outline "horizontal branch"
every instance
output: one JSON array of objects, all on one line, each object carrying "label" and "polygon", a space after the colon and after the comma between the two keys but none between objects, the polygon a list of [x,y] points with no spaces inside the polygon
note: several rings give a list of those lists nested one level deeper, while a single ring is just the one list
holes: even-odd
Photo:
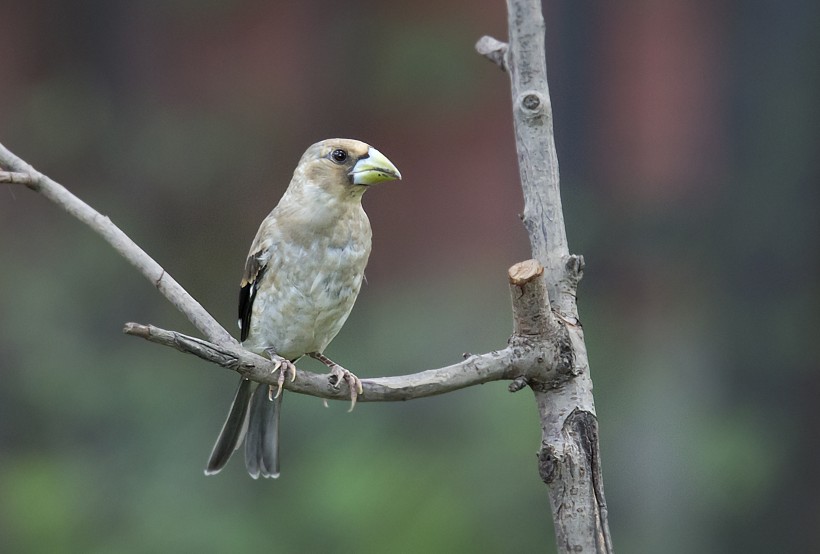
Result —
[{"label": "horizontal branch", "polygon": [[[535,343],[528,345],[517,345],[480,355],[471,355],[461,362],[441,368],[428,370],[408,375],[362,379],[363,393],[358,396],[358,402],[395,401],[414,399],[442,394],[475,385],[501,380],[526,379],[527,368],[539,367],[538,379],[550,378],[551,370],[545,369],[548,364],[545,352]],[[174,348],[235,371],[247,379],[266,384],[276,384],[278,375],[274,371],[272,362],[239,346],[212,343],[201,339],[149,325],[127,323],[123,331],[127,334],[140,337],[152,342]],[[290,391],[323,398],[349,401],[350,394],[348,390],[331,386],[326,375],[297,369],[295,381],[286,380],[283,387]]]}]

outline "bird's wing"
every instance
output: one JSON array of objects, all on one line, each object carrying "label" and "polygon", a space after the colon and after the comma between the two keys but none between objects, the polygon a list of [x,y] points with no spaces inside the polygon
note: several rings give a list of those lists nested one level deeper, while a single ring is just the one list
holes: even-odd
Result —
[{"label": "bird's wing", "polygon": [[246,261],[243,278],[242,278],[239,297],[239,308],[238,313],[239,317],[240,339],[243,343],[247,338],[250,330],[250,323],[252,312],[253,303],[260,283],[267,268],[267,263],[269,256],[265,247],[251,252]]}]

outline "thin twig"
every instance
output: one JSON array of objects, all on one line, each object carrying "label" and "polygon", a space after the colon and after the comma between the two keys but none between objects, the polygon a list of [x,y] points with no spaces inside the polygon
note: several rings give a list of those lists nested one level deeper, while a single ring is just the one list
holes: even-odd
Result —
[{"label": "thin twig", "polygon": [[0,144],[0,166],[10,169],[12,174],[24,174],[28,176],[28,186],[41,194],[90,227],[107,241],[119,253],[135,267],[179,310],[209,339],[221,343],[236,344],[236,340],[184,289],[154,260],[109,219],[98,212],[58,183],[38,171]]}]

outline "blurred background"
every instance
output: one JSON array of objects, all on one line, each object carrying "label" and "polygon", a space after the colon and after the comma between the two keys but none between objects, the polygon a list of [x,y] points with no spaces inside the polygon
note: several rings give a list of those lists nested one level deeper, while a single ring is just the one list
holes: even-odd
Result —
[{"label": "blurred background", "polygon": [[[803,552],[820,550],[818,375],[818,100],[820,96],[820,3],[792,1],[643,1],[615,4],[546,0],[548,65],[570,248],[588,261],[580,296],[601,431],[605,483],[615,547],[624,553]],[[119,225],[233,332],[241,267],[258,223],[276,203],[305,147],[322,138],[347,135],[374,144],[402,169],[403,182],[378,186],[364,198],[375,232],[367,284],[348,323],[326,353],[363,377],[401,374],[454,363],[464,353],[502,348],[512,328],[505,269],[530,255],[518,214],[522,207],[512,130],[508,77],[472,50],[481,35],[507,38],[505,5],[499,0],[384,2],[221,0],[167,2],[0,0],[0,142],[82,198]],[[0,552],[508,552],[555,551],[546,489],[537,475],[538,420],[531,394],[509,394],[503,382],[409,403],[348,405],[288,394],[284,402],[283,475],[278,481],[255,482],[246,475],[240,456],[215,478],[201,473],[236,386],[236,374],[121,333],[123,322],[136,321],[196,333],[148,282],[83,225],[25,187],[0,185]],[[305,360],[302,369],[324,370]]]}]

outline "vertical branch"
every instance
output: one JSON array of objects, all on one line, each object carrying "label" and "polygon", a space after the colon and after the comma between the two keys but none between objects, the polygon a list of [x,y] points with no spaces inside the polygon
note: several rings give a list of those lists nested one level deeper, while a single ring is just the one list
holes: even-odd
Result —
[{"label": "vertical branch", "polygon": [[[507,0],[509,36],[509,45],[485,36],[475,45],[478,51],[510,74],[516,144],[525,205],[523,221],[529,236],[533,257],[544,266],[544,280],[549,298],[544,310],[552,311],[566,332],[560,350],[565,353],[569,368],[562,379],[553,382],[530,381],[541,421],[542,440],[538,455],[540,476],[548,487],[558,548],[560,553],[611,553],[613,549],[609,529],[600,462],[598,431],[586,347],[578,315],[576,293],[584,265],[582,257],[570,255],[562,210],[558,164],[554,138],[552,112],[547,81],[545,51],[545,27],[539,0]],[[542,333],[537,341],[552,342],[561,334]]]},{"label": "vertical branch", "polygon": [[553,305],[562,303],[555,284],[563,277],[563,260],[569,253],[559,187],[559,169],[554,139],[552,110],[547,81],[545,53],[545,26],[539,2],[508,0],[509,49],[506,57],[511,81],[515,134],[521,181],[525,201],[523,221],[528,233],[534,258],[544,266],[549,295]]}]

